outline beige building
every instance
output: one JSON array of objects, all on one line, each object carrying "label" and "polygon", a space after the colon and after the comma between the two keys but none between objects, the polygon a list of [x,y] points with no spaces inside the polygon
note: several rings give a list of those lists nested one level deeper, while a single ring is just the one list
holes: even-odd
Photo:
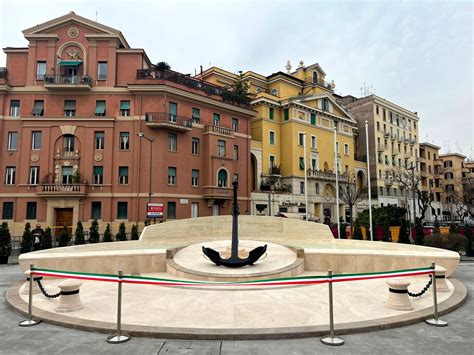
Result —
[{"label": "beige building", "polygon": [[434,221],[436,216],[437,216],[440,220],[443,212],[443,206],[442,202],[444,197],[444,191],[442,175],[442,161],[439,157],[439,153],[440,147],[430,143],[425,142],[420,144],[420,164],[421,186],[421,190],[425,192],[430,196],[431,202],[431,210],[429,207],[425,214],[425,221]]}]

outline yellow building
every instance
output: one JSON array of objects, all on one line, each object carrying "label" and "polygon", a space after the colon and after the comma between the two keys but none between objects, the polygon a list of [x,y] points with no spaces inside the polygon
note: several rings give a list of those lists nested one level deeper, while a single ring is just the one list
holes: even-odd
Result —
[{"label": "yellow building", "polygon": [[[325,81],[326,74],[318,63],[306,67],[301,61],[296,71],[291,71],[291,64],[286,65],[287,72],[278,72],[265,76],[249,71],[240,74],[236,74],[214,67],[208,69],[197,76],[218,85],[230,86],[241,77],[249,86],[249,91],[252,95],[252,108],[259,113],[251,120],[252,148],[252,172],[253,176],[252,189],[252,213],[276,214],[278,212],[295,212],[301,214],[305,213],[304,175],[306,167],[308,196],[308,211],[313,219],[321,221],[328,218],[335,222],[335,187],[334,128],[337,134],[339,181],[344,184],[358,180],[359,186],[364,185],[366,173],[366,164],[355,160],[357,123],[353,116],[338,103],[333,93],[335,85]],[[346,212],[341,201],[340,216],[344,217]],[[304,161],[304,146],[306,146],[306,165]]]}]

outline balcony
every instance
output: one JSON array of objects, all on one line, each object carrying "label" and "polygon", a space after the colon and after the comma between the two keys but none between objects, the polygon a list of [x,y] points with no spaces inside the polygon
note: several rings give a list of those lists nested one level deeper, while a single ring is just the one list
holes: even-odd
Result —
[{"label": "balcony", "polygon": [[52,197],[75,197],[73,196],[81,197],[87,195],[87,184],[41,184],[37,192],[37,195]]},{"label": "balcony", "polygon": [[413,145],[416,144],[416,139],[411,139],[409,143],[411,144],[409,145]]},{"label": "balcony", "polygon": [[388,131],[384,131],[384,137],[387,138],[391,135],[390,134]]},{"label": "balcony", "polygon": [[377,151],[380,152],[384,152],[385,148],[385,145],[383,144],[381,144],[377,146]]},{"label": "balcony", "polygon": [[399,152],[398,148],[395,148],[395,146],[392,150],[392,156],[398,155],[399,153]]},{"label": "balcony", "polygon": [[207,186],[203,188],[204,196],[205,199],[221,199],[228,200],[232,199],[232,197],[233,189],[228,187]]},{"label": "balcony", "polygon": [[328,89],[333,90],[333,88],[332,83],[327,82],[319,78],[316,79],[318,80],[305,80],[305,86],[315,86],[317,85]]},{"label": "balcony", "polygon": [[222,135],[234,137],[234,132],[232,129],[220,126],[210,125],[206,125],[205,128],[205,134],[213,133]]},{"label": "balcony", "polygon": [[393,184],[393,178],[385,178],[384,180],[385,186],[392,186]]},{"label": "balcony", "polygon": [[396,140],[396,135],[392,134],[390,136],[391,141],[392,140]]},{"label": "balcony", "polygon": [[270,167],[269,168],[269,175],[272,175],[281,176],[281,170],[279,166],[272,166]]},{"label": "balcony", "polygon": [[432,174],[428,174],[428,172],[423,170],[421,170],[420,173],[421,177],[422,177],[426,178],[430,176]]},{"label": "balcony", "polygon": [[151,128],[166,129],[171,129],[177,131],[183,131],[183,132],[192,130],[192,120],[188,118],[183,117],[168,113],[160,112],[155,113],[146,113],[145,117],[146,125]]},{"label": "balcony", "polygon": [[45,75],[43,79],[44,81],[44,87],[50,90],[72,90],[70,89],[79,90],[90,90],[93,83],[93,79],[89,76],[56,75]]},{"label": "balcony", "polygon": [[399,136],[398,135],[397,139],[399,143],[402,143],[403,141],[403,137]]},{"label": "balcony", "polygon": [[[335,181],[336,179],[336,174],[331,172],[321,171],[314,169],[308,169],[307,172],[307,176],[311,178],[317,178],[323,180]],[[338,174],[338,179],[343,182],[347,182],[350,180],[349,179],[348,175],[342,174]]]}]

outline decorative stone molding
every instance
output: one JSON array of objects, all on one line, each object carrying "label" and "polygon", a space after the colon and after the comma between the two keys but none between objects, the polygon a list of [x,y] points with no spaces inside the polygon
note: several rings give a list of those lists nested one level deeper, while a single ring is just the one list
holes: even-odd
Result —
[{"label": "decorative stone molding", "polygon": [[32,162],[36,162],[39,161],[40,158],[38,154],[32,154],[31,156],[31,160]]},{"label": "decorative stone molding", "polygon": [[61,125],[60,128],[63,135],[69,134],[74,135],[75,131],[77,127],[78,126],[66,125]]},{"label": "decorative stone molding", "polygon": [[79,30],[75,27],[71,27],[68,31],[68,36],[71,38],[76,38],[79,34]]}]

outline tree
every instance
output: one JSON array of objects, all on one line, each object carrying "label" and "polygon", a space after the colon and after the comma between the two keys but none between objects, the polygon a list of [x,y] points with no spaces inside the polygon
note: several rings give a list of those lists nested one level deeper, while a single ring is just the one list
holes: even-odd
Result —
[{"label": "tree", "polygon": [[116,235],[116,240],[121,241],[126,241],[127,239],[126,234],[126,230],[125,223],[123,222],[121,222],[119,226],[119,231]]},{"label": "tree", "polygon": [[102,241],[105,242],[111,242],[113,241],[112,236],[110,225],[108,222],[106,225],[106,228],[104,232],[103,239]]},{"label": "tree", "polygon": [[138,226],[135,224],[133,224],[131,228],[131,240],[139,240]]},{"label": "tree", "polygon": [[457,232],[457,228],[454,222],[451,222],[450,224],[449,233],[451,233],[456,234]]},{"label": "tree", "polygon": [[387,218],[386,217],[382,224],[383,230],[383,237],[382,241],[386,242],[390,242],[392,241],[391,236],[391,232],[390,230],[389,219]]},{"label": "tree", "polygon": [[416,237],[415,244],[420,245],[424,245],[424,234],[422,222],[421,218],[417,217],[415,221],[415,233]]},{"label": "tree", "polygon": [[167,62],[161,61],[157,63],[155,67],[158,71],[166,71],[171,69],[171,67]]},{"label": "tree", "polygon": [[[401,188],[412,194],[415,193],[416,202],[413,203],[417,203],[420,216],[413,216],[413,218],[419,217],[424,221],[425,214],[428,208],[431,208],[431,204],[433,200],[433,192],[421,191],[421,176],[415,173],[415,169],[412,169],[399,167],[399,168],[395,174],[394,179],[399,183]],[[409,200],[412,196],[408,196]]]},{"label": "tree", "polygon": [[408,228],[407,223],[405,220],[403,220],[401,225],[399,234],[398,243],[400,243],[411,244],[408,232]]},{"label": "tree", "polygon": [[354,233],[352,239],[357,240],[363,240],[363,236],[362,231],[360,225],[360,223],[358,219],[355,220],[354,229]]},{"label": "tree", "polygon": [[69,233],[68,227],[65,225],[64,224],[59,240],[59,247],[63,247],[68,246],[71,240],[71,237]]},{"label": "tree", "polygon": [[8,226],[7,222],[3,222],[1,225],[0,230],[0,256],[6,257],[7,261],[9,256],[10,256],[12,252],[11,235]]},{"label": "tree", "polygon": [[464,228],[464,234],[467,240],[466,251],[466,255],[469,256],[473,256],[474,252],[473,247],[473,237],[472,228],[474,228],[470,225],[466,225]]},{"label": "tree", "polygon": [[48,249],[52,248],[52,233],[51,228],[47,227],[45,230],[41,243],[41,249]]},{"label": "tree", "polygon": [[27,253],[33,250],[33,239],[31,231],[31,226],[28,222],[25,224],[25,228],[23,233],[22,240],[20,247],[20,254]]},{"label": "tree", "polygon": [[74,243],[76,245],[85,244],[84,231],[82,223],[79,221],[78,220],[77,225],[75,232],[75,236]]},{"label": "tree", "polygon": [[250,103],[251,95],[248,91],[249,85],[243,78],[242,72],[238,78],[231,86],[229,90],[223,90],[221,95],[223,100],[232,102],[248,106]]},{"label": "tree", "polygon": [[[344,202],[348,206],[349,210],[349,222],[352,231],[353,210],[355,205],[361,200],[365,197],[365,193],[367,189],[364,187],[358,186],[353,182],[339,188],[340,192],[339,193],[339,199]],[[360,226],[360,221],[359,224]]]},{"label": "tree", "polygon": [[440,226],[438,218],[436,216],[434,223],[433,235],[434,234],[440,234]]},{"label": "tree", "polygon": [[89,230],[89,243],[96,243],[100,242],[99,228],[98,223],[96,219],[94,219],[91,223]]}]

